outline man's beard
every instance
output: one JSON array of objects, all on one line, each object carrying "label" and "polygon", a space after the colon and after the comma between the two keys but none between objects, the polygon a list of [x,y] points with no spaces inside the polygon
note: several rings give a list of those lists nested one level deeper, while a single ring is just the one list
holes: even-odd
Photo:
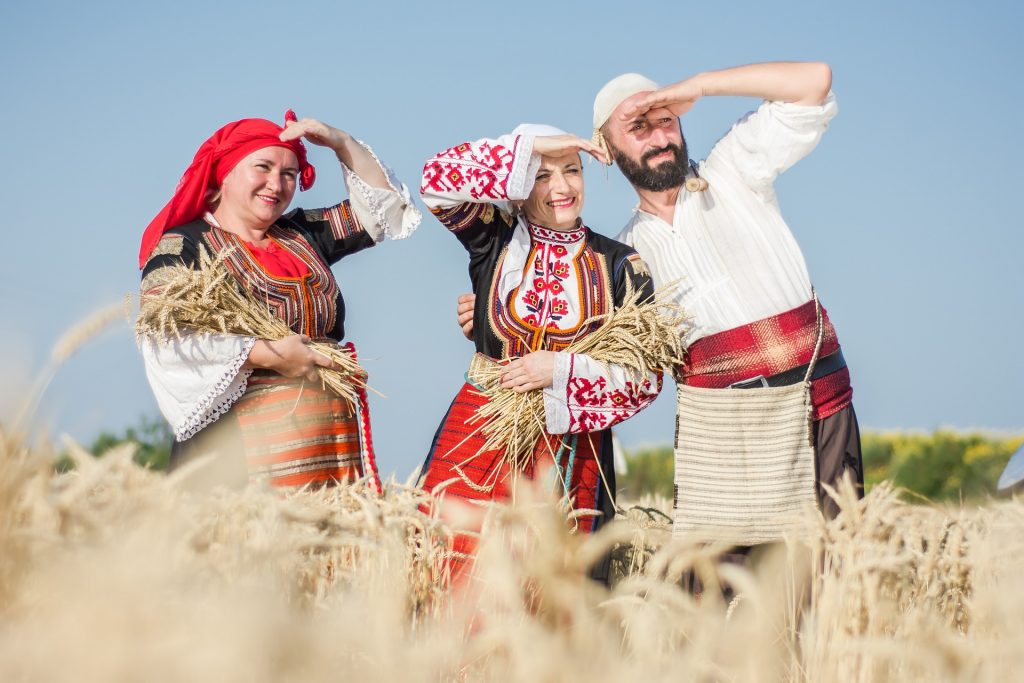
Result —
[{"label": "man's beard", "polygon": [[[642,155],[638,163],[616,148],[612,149],[614,158],[624,176],[637,189],[659,192],[680,186],[684,183],[689,166],[688,152],[684,138],[681,145],[670,144],[658,149],[650,150]],[[673,159],[662,162],[653,168],[647,164],[648,159],[667,150],[673,151]]]}]

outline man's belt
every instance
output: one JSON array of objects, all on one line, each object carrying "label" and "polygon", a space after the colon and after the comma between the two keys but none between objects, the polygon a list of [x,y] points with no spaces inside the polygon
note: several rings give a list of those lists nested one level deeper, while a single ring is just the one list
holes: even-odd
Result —
[{"label": "man's belt", "polygon": [[[807,374],[809,363],[808,363],[768,377],[761,375],[733,383],[728,387],[743,389],[765,387],[775,387],[792,385],[801,382]],[[847,366],[840,347],[833,353],[818,359],[810,379],[817,379],[833,373]]]}]

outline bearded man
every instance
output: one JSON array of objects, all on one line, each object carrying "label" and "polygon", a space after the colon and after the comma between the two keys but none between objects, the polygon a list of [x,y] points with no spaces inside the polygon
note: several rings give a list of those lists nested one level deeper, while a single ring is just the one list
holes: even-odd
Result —
[{"label": "bearded man", "polygon": [[[691,317],[691,326],[683,332],[689,351],[688,362],[679,371],[680,389],[748,389],[765,394],[808,381],[811,416],[806,476],[825,515],[834,517],[839,507],[824,491],[825,484],[835,487],[845,475],[863,491],[863,472],[859,430],[852,403],[850,377],[833,326],[814,293],[803,254],[781,214],[774,191],[775,178],[815,148],[837,110],[829,66],[822,63],[762,63],[702,73],[663,88],[639,74],[624,74],[607,83],[594,99],[594,141],[604,146],[638,194],[640,206],[618,239],[636,249],[647,264],[658,287],[674,283],[676,301]],[[692,432],[681,395],[677,426],[676,477],[676,529],[680,529],[681,486],[690,486],[690,495],[713,500],[725,492],[699,483],[702,475],[721,484],[729,475],[731,450],[742,446],[725,444],[716,455],[699,444],[717,439],[698,423]],[[739,120],[700,163],[691,162],[679,119],[704,96],[756,96],[765,102]],[[772,493],[775,478],[790,480],[800,476],[796,471],[768,466],[741,486],[757,490],[733,490],[733,508],[745,508],[747,517],[760,515],[757,496],[762,495],[768,508],[790,493]],[[801,418],[775,416],[761,418],[759,437]],[[698,394],[697,401],[734,400],[736,391]],[[721,428],[726,440],[751,426],[725,424]],[[702,504],[699,500],[687,513],[700,523]],[[702,470],[701,457],[708,463],[719,460],[716,471]],[[754,459],[743,467],[749,470],[762,461]]]}]

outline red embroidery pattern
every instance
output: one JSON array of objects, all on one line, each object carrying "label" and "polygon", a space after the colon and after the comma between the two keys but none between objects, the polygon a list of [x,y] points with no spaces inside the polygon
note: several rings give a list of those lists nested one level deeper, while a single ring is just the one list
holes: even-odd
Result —
[{"label": "red embroidery pattern", "polygon": [[[603,256],[585,244],[574,258],[567,258],[570,273],[574,275],[567,279],[578,292],[580,307],[579,315],[574,317],[571,325],[564,317],[567,311],[560,305],[554,310],[555,314],[563,317],[562,326],[556,329],[539,327],[536,323],[531,324],[516,310],[520,305],[518,292],[529,285],[529,279],[504,299],[498,296],[498,277],[493,280],[488,297],[490,302],[488,318],[493,332],[503,343],[503,357],[518,357],[535,350],[542,349],[556,351],[564,350],[576,337],[588,334],[600,326],[600,322],[592,322],[583,327],[582,322],[608,312],[612,306],[611,283],[607,277],[608,268]],[[502,259],[497,265],[500,273]],[[535,242],[534,253],[538,246]]]},{"label": "red embroidery pattern", "polygon": [[566,246],[581,242],[585,236],[585,230],[581,228],[570,232],[561,232],[552,230],[529,223],[529,229],[534,244],[532,268],[533,277],[525,291],[520,288],[520,299],[529,313],[523,317],[523,322],[535,327],[543,327],[548,330],[559,330],[561,320],[569,311],[568,301],[564,297],[567,282],[572,271],[569,262],[565,259],[570,252]]},{"label": "red embroidery pattern", "polygon": [[577,227],[570,231],[557,231],[541,226],[532,223],[528,223],[530,232],[535,239],[546,242],[550,242],[566,244],[573,244],[582,240],[585,235],[585,229],[582,225],[581,221],[577,218]]},{"label": "red embroidery pattern", "polygon": [[506,199],[508,178],[515,158],[515,149],[510,149],[502,145],[483,142],[477,146],[470,143],[464,143],[448,149],[428,160],[424,167],[420,194],[427,192],[439,194],[464,192],[468,184],[468,195],[474,199]]},{"label": "red embroidery pattern", "polygon": [[571,376],[567,386],[570,410],[570,432],[575,433],[596,431],[608,428],[629,418],[652,402],[660,389],[660,378],[658,388],[653,388],[649,379],[644,379],[642,383],[626,382],[624,387],[608,389],[608,383],[605,377],[590,378],[579,376]]}]

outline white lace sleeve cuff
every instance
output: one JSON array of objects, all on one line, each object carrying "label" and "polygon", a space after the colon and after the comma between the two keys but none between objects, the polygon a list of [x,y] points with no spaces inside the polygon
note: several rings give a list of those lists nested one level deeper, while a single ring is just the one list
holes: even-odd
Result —
[{"label": "white lace sleeve cuff", "polygon": [[568,384],[570,378],[573,359],[573,354],[565,352],[556,352],[555,356],[552,386],[544,389],[544,402],[546,431],[551,434],[563,434],[569,431],[570,425],[570,414],[567,400]]},{"label": "white lace sleeve cuff", "polygon": [[389,188],[379,188],[370,186],[344,163],[341,165],[352,208],[361,225],[376,243],[387,237],[394,239],[403,239],[410,236],[420,224],[422,216],[419,210],[414,206],[408,187],[400,181],[391,169],[382,163],[370,147],[361,141],[355,141],[369,153],[387,178]]},{"label": "white lace sleeve cuff", "polygon": [[139,339],[147,376],[160,410],[171,426],[177,441],[183,441],[191,437],[226,413],[245,392],[252,369],[242,370],[256,339],[237,335],[194,334],[164,341]]}]

